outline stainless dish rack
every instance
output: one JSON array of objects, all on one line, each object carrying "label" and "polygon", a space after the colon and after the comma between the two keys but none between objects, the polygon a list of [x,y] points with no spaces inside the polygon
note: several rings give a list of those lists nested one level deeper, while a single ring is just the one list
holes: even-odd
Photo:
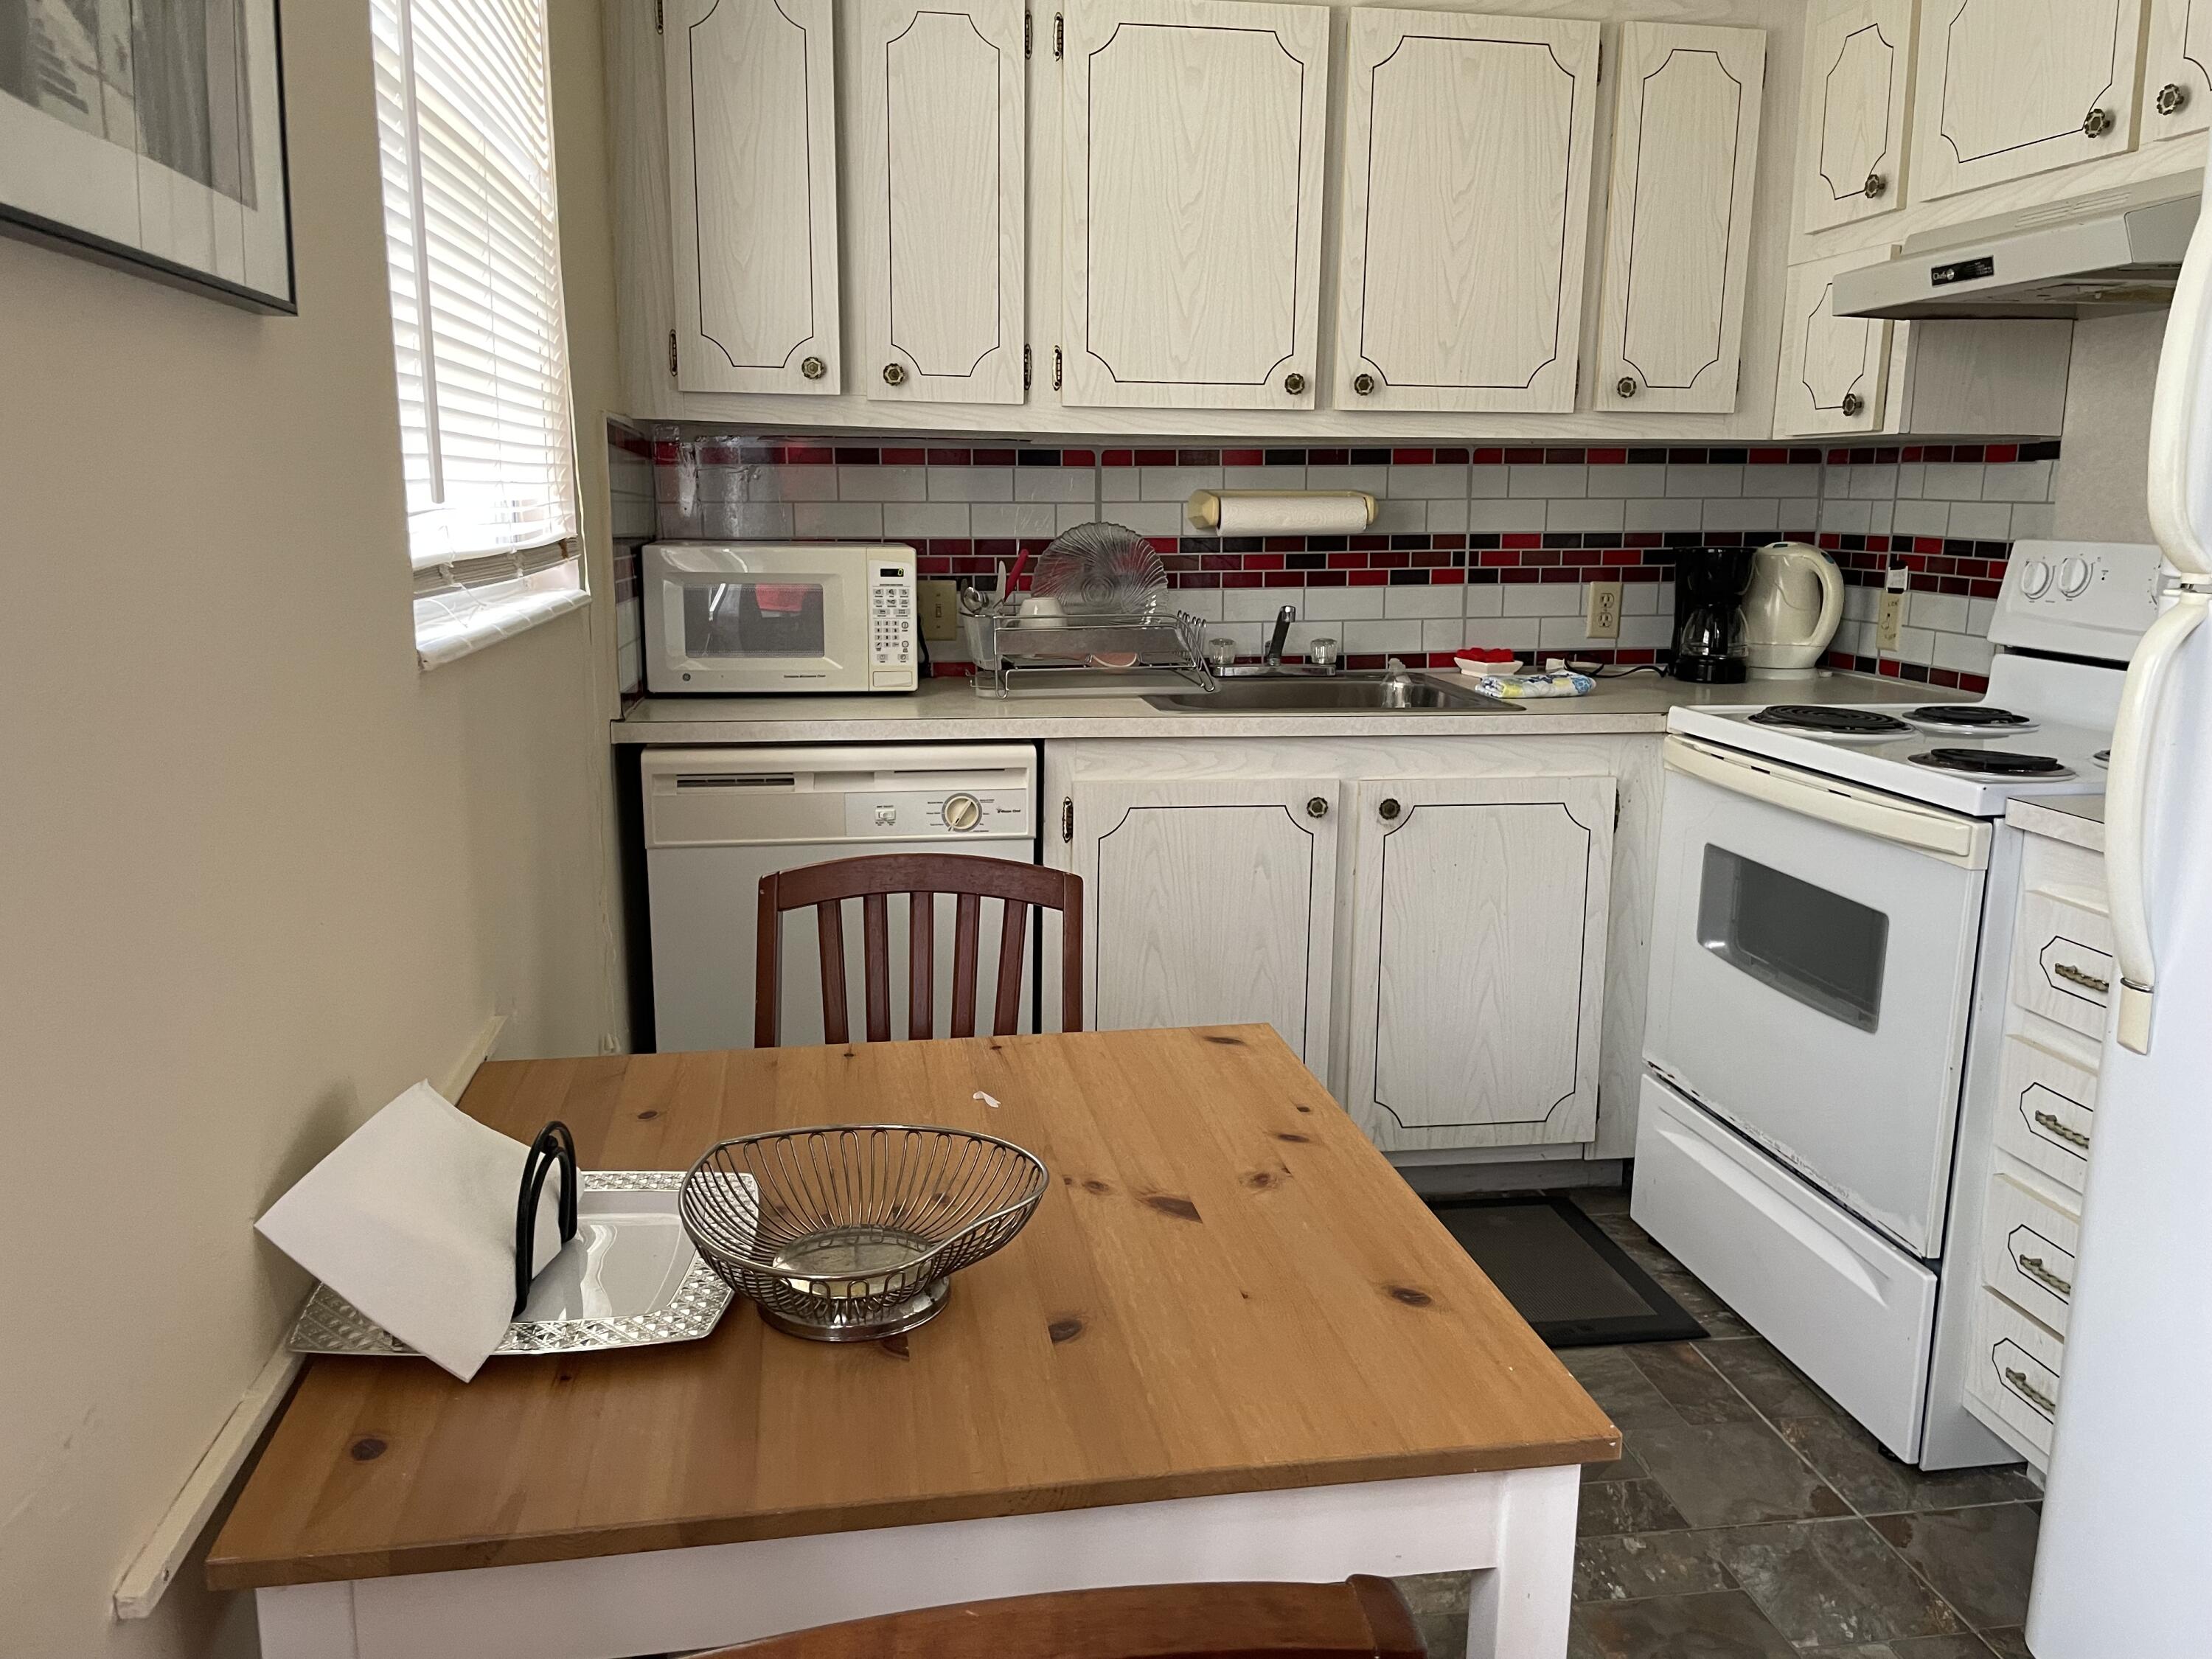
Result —
[{"label": "stainless dish rack", "polygon": [[1079,695],[1139,696],[1165,689],[1215,690],[1216,681],[1203,653],[1205,623],[1188,614],[1081,615],[1064,617],[1006,617],[987,609],[967,618],[977,668],[974,686],[979,696],[1002,698],[1027,695]]}]

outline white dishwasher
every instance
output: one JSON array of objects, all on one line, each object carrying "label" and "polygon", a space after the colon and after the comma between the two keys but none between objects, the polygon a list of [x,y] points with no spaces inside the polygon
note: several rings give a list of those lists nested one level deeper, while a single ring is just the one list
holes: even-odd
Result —
[{"label": "white dishwasher", "polygon": [[[763,875],[840,858],[892,853],[962,853],[1028,863],[1036,862],[1036,752],[1030,746],[957,744],[647,750],[641,759],[656,1047],[661,1052],[752,1047],[758,884]],[[817,934],[811,909],[787,913],[784,929],[782,1041],[793,1047],[823,1042]],[[907,902],[895,898],[890,907],[890,1013],[894,1036],[907,1035]],[[864,1032],[861,919],[854,899],[843,917],[852,1030]],[[950,1006],[954,899],[938,896],[936,1007],[940,1033]],[[1000,903],[984,900],[977,975],[985,1028],[997,969]],[[1033,960],[1025,961],[1022,1029],[1031,1029]]]}]

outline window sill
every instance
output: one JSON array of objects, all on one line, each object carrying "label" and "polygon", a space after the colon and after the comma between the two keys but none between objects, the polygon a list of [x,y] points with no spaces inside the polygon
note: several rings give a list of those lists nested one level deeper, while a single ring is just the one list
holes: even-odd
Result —
[{"label": "window sill", "polygon": [[416,635],[419,665],[424,672],[435,669],[587,605],[590,596],[575,580],[574,561],[565,567],[569,580],[561,586],[474,597],[450,596],[417,599],[416,608]]}]

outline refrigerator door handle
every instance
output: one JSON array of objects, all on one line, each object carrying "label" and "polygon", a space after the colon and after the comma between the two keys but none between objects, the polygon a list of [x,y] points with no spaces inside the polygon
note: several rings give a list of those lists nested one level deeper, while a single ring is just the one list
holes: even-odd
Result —
[{"label": "refrigerator door handle", "polygon": [[2212,594],[2185,587],[2143,636],[2130,664],[2118,716],[2110,761],[2106,810],[2106,876],[2119,978],[2115,1036],[2121,1045],[2137,1054],[2149,1053],[2156,963],[2150,935],[2145,845],[2150,751],[2168,672],[2182,647],[2204,621]]}]

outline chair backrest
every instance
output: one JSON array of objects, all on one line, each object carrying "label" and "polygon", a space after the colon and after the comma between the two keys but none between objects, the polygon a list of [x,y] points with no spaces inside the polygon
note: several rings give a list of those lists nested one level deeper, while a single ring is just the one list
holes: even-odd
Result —
[{"label": "chair backrest", "polygon": [[890,1038],[889,895],[908,896],[908,1037],[923,1041],[934,1036],[936,896],[956,896],[950,1036],[975,1036],[981,900],[993,897],[1003,902],[994,1011],[994,1034],[1012,1035],[1019,1021],[1024,961],[1031,907],[1061,915],[1062,1028],[1081,1030],[1083,888],[1081,878],[1029,864],[965,855],[900,854],[848,858],[768,874],[760,881],[756,990],[756,1046],[775,1047],[780,1040],[783,914],[812,905],[817,912],[824,1040],[833,1044],[850,1042],[842,902],[857,896],[862,902],[866,1041]]},{"label": "chair backrest", "polygon": [[1426,1650],[1405,1603],[1389,1579],[1362,1576],[1334,1584],[1245,1583],[1131,1587],[1058,1593],[967,1603],[856,1620],[758,1640],[695,1659],[1425,1659]]}]

